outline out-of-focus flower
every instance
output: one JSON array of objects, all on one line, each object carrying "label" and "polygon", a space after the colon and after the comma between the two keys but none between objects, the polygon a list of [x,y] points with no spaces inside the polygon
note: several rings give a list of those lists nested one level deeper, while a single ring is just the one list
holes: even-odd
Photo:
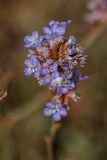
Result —
[{"label": "out-of-focus flower", "polygon": [[25,44],[25,48],[29,48],[28,51],[28,55],[29,59],[25,60],[25,64],[27,67],[24,71],[25,75],[29,75],[34,74],[34,76],[38,81],[40,85],[47,85],[50,90],[54,93],[55,98],[55,94],[57,98],[56,100],[54,97],[54,102],[50,103],[48,103],[52,106],[47,108],[47,105],[44,113],[48,115],[48,114],[52,115],[54,120],[57,121],[61,119],[61,117],[65,114],[62,112],[66,112],[66,106],[70,106],[69,105],[68,103],[65,107],[64,100],[64,99],[67,93],[75,89],[79,80],[86,80],[88,77],[79,73],[77,66],[83,67],[85,65],[86,61],[86,54],[85,56],[77,43],[76,38],[73,36],[68,37],[70,38],[65,38],[65,31],[66,27],[70,24],[71,20],[67,20],[69,21],[63,22],[52,21],[49,23],[49,27],[44,27],[43,29],[44,35],[40,36],[39,37],[38,32],[34,32],[33,31],[32,36],[26,36],[24,40]]},{"label": "out-of-focus flower", "polygon": [[107,21],[107,0],[88,0],[87,6],[89,10],[89,12],[86,17],[86,21],[87,21],[92,24],[93,24],[97,22],[103,22]]}]

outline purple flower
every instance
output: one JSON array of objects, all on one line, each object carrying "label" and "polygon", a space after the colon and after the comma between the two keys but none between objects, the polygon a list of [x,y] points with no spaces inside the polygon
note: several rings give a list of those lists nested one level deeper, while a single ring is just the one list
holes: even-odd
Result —
[{"label": "purple flower", "polygon": [[50,75],[45,75],[45,76],[41,78],[39,82],[41,84],[39,85],[44,85],[48,84],[49,86],[51,79]]},{"label": "purple flower", "polygon": [[52,21],[49,23],[49,27],[44,27],[43,30],[46,36],[46,38],[50,40],[58,36],[63,36],[65,34],[65,30],[67,26],[71,23],[71,20],[67,20],[69,21],[63,22]]},{"label": "purple flower", "polygon": [[39,44],[39,38],[40,40],[38,32],[33,32],[31,36],[29,35],[30,36],[25,36],[24,40],[25,44],[25,46],[24,44],[25,48],[34,48],[38,46]]},{"label": "purple flower", "polygon": [[37,58],[33,57],[34,58],[28,59],[25,61],[25,66],[26,64],[27,68],[26,67],[24,71],[25,75],[30,76],[28,75],[34,74],[34,77],[37,78],[40,76],[41,68],[41,66],[39,60]]},{"label": "purple flower", "polygon": [[70,89],[66,86],[61,86],[57,87],[57,93],[60,94],[66,94],[69,90]]},{"label": "purple flower", "polygon": [[57,72],[58,68],[56,63],[53,63],[52,65],[52,61],[46,61],[46,64],[45,62],[43,68],[42,66],[42,71],[40,72],[44,75],[45,75],[49,74],[52,78],[51,74],[52,76],[53,74],[56,75],[53,73]]},{"label": "purple flower", "polygon": [[67,115],[67,108],[64,107],[64,104],[63,106],[61,102],[55,102],[51,103],[53,102],[49,102],[46,104],[46,108],[44,110],[44,115],[47,116],[52,116],[55,122],[56,121],[60,121],[62,117],[66,117]]},{"label": "purple flower", "polygon": [[47,59],[46,62],[46,64],[51,65],[53,62],[53,60],[51,59]]},{"label": "purple flower", "polygon": [[53,72],[51,75],[51,80],[49,86],[50,87],[54,89],[55,89],[55,87],[59,84],[62,79],[60,76],[60,73],[56,71],[57,72]]},{"label": "purple flower", "polygon": [[56,72],[58,69],[58,67],[57,63],[52,63],[54,64],[50,65],[49,70],[52,72]]},{"label": "purple flower", "polygon": [[73,72],[70,72],[66,74],[66,76],[69,80],[70,79],[73,77]]},{"label": "purple flower", "polygon": [[47,75],[49,73],[49,69],[48,66],[44,66],[46,67],[42,67],[41,74],[43,75]]},{"label": "purple flower", "polygon": [[67,81],[64,85],[64,83],[61,84],[61,86],[56,87],[57,93],[60,94],[67,94],[67,92],[76,88],[76,82],[71,81]]}]

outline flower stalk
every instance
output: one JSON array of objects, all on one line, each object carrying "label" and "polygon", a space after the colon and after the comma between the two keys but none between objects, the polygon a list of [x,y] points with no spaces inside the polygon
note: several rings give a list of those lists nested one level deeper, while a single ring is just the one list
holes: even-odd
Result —
[{"label": "flower stalk", "polygon": [[45,136],[45,141],[47,153],[47,160],[54,160],[54,151],[53,146],[54,148],[54,142],[57,132],[60,128],[61,126],[61,122],[57,122],[57,123],[53,121],[52,122],[51,127],[49,135]]}]

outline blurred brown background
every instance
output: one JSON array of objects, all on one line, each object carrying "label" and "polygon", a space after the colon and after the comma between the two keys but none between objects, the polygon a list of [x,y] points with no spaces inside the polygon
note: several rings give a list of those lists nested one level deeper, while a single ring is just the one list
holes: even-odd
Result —
[{"label": "blurred brown background", "polygon": [[[45,102],[49,95],[48,90],[39,86],[33,77],[27,77],[23,75],[24,65],[24,61],[26,58],[27,51],[23,46],[23,40],[24,36],[30,34],[35,30],[36,30],[42,33],[42,27],[47,25],[50,20],[55,20],[62,21],[72,19],[72,25],[68,28],[67,33],[75,35],[80,43],[84,38],[92,27],[84,21],[84,16],[87,12],[86,4],[86,0],[59,0],[55,1],[49,0],[0,0],[0,88],[8,90],[8,95],[0,104],[0,160],[46,160],[46,152],[44,140],[44,135],[48,133],[49,131],[51,119],[43,116],[42,112]],[[63,124],[56,137],[54,149],[56,160],[107,160],[107,86],[106,82],[107,82],[106,66],[107,62],[107,30],[105,29],[102,33],[86,52],[88,55],[88,62],[84,70],[90,77],[89,81],[81,82],[79,84],[78,90],[82,96],[82,99],[76,103],[72,102],[71,110],[67,119],[63,120]]]}]

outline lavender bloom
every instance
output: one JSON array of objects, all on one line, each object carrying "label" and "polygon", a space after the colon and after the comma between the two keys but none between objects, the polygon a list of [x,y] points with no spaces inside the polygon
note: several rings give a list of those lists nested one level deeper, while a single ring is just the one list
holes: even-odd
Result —
[{"label": "lavender bloom", "polygon": [[60,86],[57,87],[57,93],[60,94],[67,94],[67,91],[68,93],[71,89],[72,90],[76,88],[76,82],[67,80],[68,81],[63,82]]},{"label": "lavender bloom", "polygon": [[32,50],[28,50],[29,54],[28,52],[28,57],[31,57],[35,55],[36,53],[36,51]]},{"label": "lavender bloom", "polygon": [[34,74],[34,77],[37,78],[40,76],[41,68],[41,66],[39,60],[36,58],[30,58],[32,59],[28,59],[25,61],[25,65],[28,67],[24,69],[26,70],[24,70],[25,75],[30,76],[28,75]]},{"label": "lavender bloom", "polygon": [[50,84],[51,80],[51,77],[48,75],[44,76],[44,77],[40,79],[39,83],[41,84],[39,85],[46,85]]},{"label": "lavender bloom", "polygon": [[46,39],[51,40],[56,38],[56,36],[58,41],[58,36],[60,41],[61,39],[59,38],[62,38],[64,36],[66,27],[71,23],[71,20],[69,20],[65,22],[60,22],[60,23],[56,21],[52,21],[49,23],[49,27],[44,27],[43,30],[46,36]]},{"label": "lavender bloom", "polygon": [[38,46],[39,44],[39,38],[40,40],[38,32],[33,32],[31,36],[29,35],[30,36],[25,36],[24,40],[25,44],[24,47],[27,48],[34,48]]},{"label": "lavender bloom", "polygon": [[57,63],[52,63],[54,64],[50,65],[49,70],[52,72],[56,72],[58,69],[58,67]]},{"label": "lavender bloom", "polygon": [[[40,85],[47,85],[48,87],[54,94],[55,95],[52,101],[46,104],[46,108],[44,110],[44,114],[47,116],[52,116],[55,121],[59,121],[63,117],[67,115],[67,112],[69,104],[68,101],[66,104],[64,100],[67,94],[74,91],[77,86],[78,81],[81,80],[85,80],[89,77],[87,76],[79,73],[78,66],[82,67],[85,65],[86,61],[86,54],[85,56],[77,43],[76,39],[74,36],[70,36],[67,40],[65,37],[65,33],[66,27],[70,24],[71,20],[67,20],[69,21],[63,22],[52,21],[49,23],[49,27],[44,27],[43,30],[44,34],[45,35],[39,36],[38,32],[33,32],[31,36],[26,36],[24,39],[25,44],[25,48],[28,48],[28,57],[29,57],[25,62],[26,67],[24,71],[25,75],[29,76],[30,75],[34,74],[34,76],[38,81]],[[75,94],[70,97],[75,100],[75,101],[79,99],[79,96]]]},{"label": "lavender bloom", "polygon": [[107,21],[107,1],[105,0],[88,0],[87,6],[90,12],[86,17],[86,21],[87,21],[92,24],[96,23],[97,22],[102,22]]},{"label": "lavender bloom", "polygon": [[62,103],[61,105],[61,102],[57,102],[51,103],[53,102],[49,102],[46,104],[46,108],[44,110],[44,115],[48,116],[52,116],[55,122],[56,121],[60,121],[62,117],[66,117],[67,115],[67,107],[65,108]]}]

